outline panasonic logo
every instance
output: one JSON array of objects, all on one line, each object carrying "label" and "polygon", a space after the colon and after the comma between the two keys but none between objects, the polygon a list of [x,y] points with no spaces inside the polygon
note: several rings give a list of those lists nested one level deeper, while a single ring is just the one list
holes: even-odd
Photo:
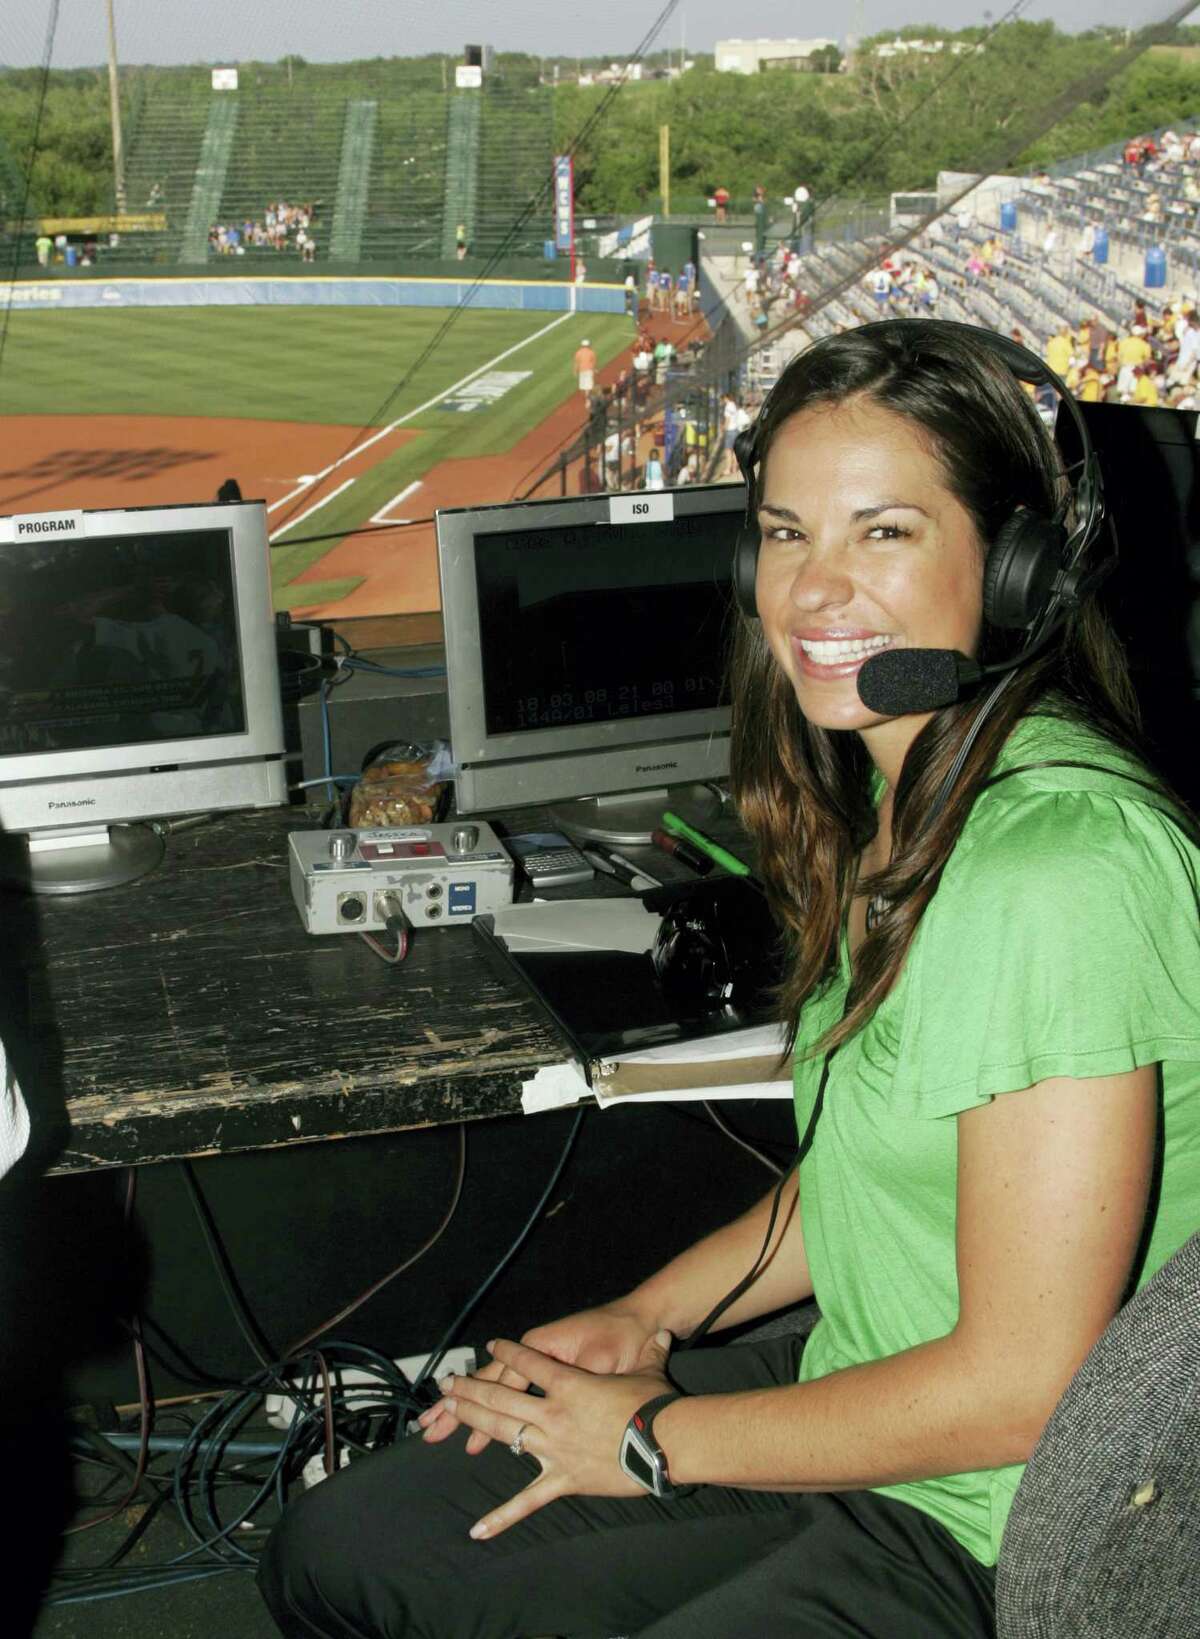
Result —
[{"label": "panasonic logo", "polygon": [[679,766],[677,761],[669,761],[656,764],[644,765],[635,765],[635,772],[639,773],[659,771],[673,769]]},{"label": "panasonic logo", "polygon": [[17,522],[16,531],[18,536],[72,533],[77,532],[77,521],[71,517],[63,518],[40,519]]},{"label": "panasonic logo", "polygon": [[96,806],[96,797],[84,799],[58,800],[49,800],[48,810],[74,809]]}]

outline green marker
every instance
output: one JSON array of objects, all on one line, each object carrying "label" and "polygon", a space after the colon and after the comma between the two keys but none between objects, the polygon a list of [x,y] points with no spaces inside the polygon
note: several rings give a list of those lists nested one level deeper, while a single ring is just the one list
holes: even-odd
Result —
[{"label": "green marker", "polygon": [[749,878],[754,874],[748,865],[705,835],[697,830],[671,811],[665,811],[662,815],[662,825],[666,830],[687,840],[732,875]]}]

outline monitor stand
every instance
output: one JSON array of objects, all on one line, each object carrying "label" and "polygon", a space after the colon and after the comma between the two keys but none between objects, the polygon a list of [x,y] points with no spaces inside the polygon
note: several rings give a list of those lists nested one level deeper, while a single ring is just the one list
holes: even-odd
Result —
[{"label": "monitor stand", "polygon": [[669,810],[702,829],[719,820],[724,805],[712,785],[689,783],[641,791],[577,799],[553,804],[550,811],[555,824],[572,837],[624,847],[651,844],[653,831],[661,828],[663,810]]},{"label": "monitor stand", "polygon": [[61,895],[81,894],[127,884],[157,868],[165,852],[165,840],[147,824],[134,823],[52,833],[36,833],[28,838],[14,833],[0,838],[0,882],[34,894]]}]

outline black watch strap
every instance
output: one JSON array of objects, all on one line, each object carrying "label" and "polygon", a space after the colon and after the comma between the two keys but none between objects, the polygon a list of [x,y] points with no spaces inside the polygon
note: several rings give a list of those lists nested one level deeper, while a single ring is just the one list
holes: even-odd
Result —
[{"label": "black watch strap", "polygon": [[653,1439],[653,1422],[658,1413],[667,1405],[683,1397],[683,1391],[673,1389],[665,1392],[644,1403],[634,1414],[633,1419],[644,1436],[658,1446],[658,1442]]},{"label": "black watch strap", "polygon": [[[622,1466],[626,1473],[654,1494],[664,1498],[678,1498],[690,1493],[692,1486],[675,1486],[671,1480],[666,1456],[653,1433],[654,1420],[664,1407],[685,1396],[681,1390],[672,1389],[654,1397],[642,1405],[629,1420],[622,1448]],[[631,1446],[640,1451],[641,1461],[631,1466],[629,1459]],[[649,1464],[648,1470],[642,1470],[642,1464]]]}]

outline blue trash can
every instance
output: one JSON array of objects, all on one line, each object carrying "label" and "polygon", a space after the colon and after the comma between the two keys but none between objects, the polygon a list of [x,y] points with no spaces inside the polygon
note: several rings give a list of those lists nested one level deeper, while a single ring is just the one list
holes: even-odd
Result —
[{"label": "blue trash can", "polygon": [[556,241],[551,239],[543,242],[543,256],[545,260],[552,261],[556,259],[557,255]]},{"label": "blue trash can", "polygon": [[1017,207],[1015,202],[1005,201],[1000,203],[1000,230],[1006,232],[1015,232],[1017,227]]},{"label": "blue trash can", "polygon": [[1093,246],[1093,259],[1096,264],[1107,264],[1109,247],[1108,233],[1106,228],[1098,226],[1095,231]]},{"label": "blue trash can", "polygon": [[64,254],[65,262],[68,267],[72,267],[76,266],[78,253],[76,247],[68,244],[64,249]]},{"label": "blue trash can", "polygon": [[1145,251],[1144,284],[1146,288],[1163,288],[1166,284],[1166,252],[1163,246],[1151,246]]}]

